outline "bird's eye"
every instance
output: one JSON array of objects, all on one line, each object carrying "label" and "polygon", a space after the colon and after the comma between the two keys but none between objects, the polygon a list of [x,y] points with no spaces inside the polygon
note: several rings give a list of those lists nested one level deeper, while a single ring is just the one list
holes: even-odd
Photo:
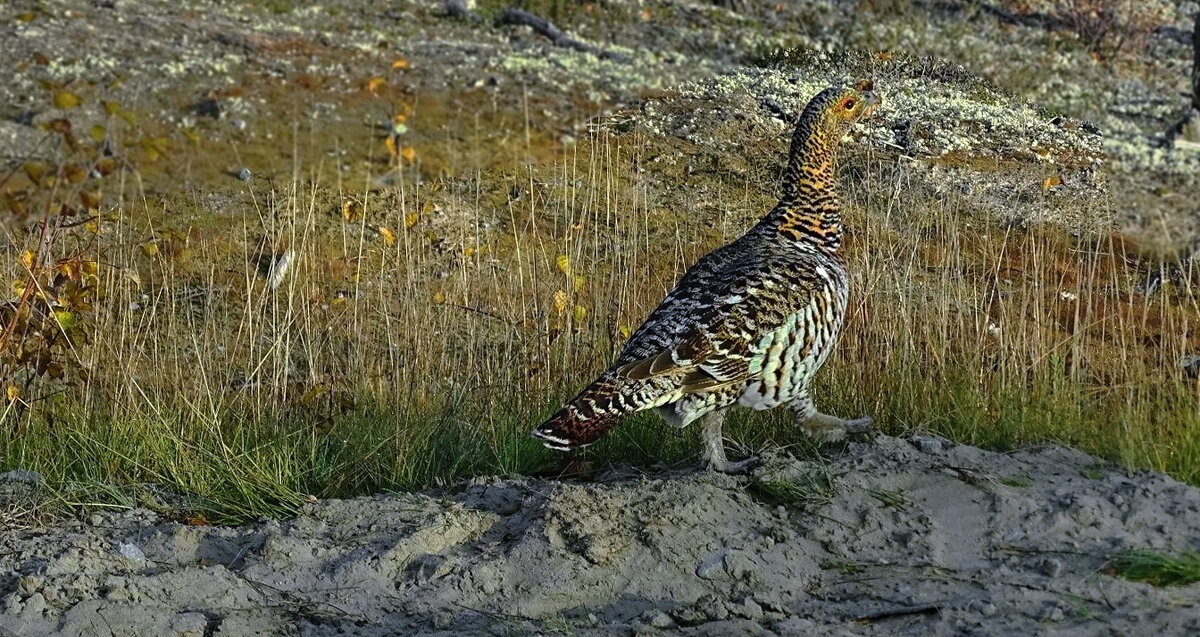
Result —
[{"label": "bird's eye", "polygon": [[844,108],[847,110],[852,110],[855,105],[855,100],[852,98],[848,98],[844,103]]}]

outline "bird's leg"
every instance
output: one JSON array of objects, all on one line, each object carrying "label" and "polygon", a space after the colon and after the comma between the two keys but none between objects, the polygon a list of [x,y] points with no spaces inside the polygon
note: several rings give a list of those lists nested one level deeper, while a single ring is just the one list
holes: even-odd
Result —
[{"label": "bird's leg", "polygon": [[818,411],[810,398],[806,395],[792,403],[791,407],[795,413],[797,425],[801,427],[808,436],[819,442],[834,442],[842,440],[849,434],[859,434],[869,432],[873,417],[866,417],[850,420],[827,414]]},{"label": "bird's leg", "polygon": [[716,410],[708,413],[701,417],[702,430],[705,443],[704,460],[707,467],[712,470],[729,474],[741,474],[748,473],[760,460],[756,457],[752,457],[736,462],[730,462],[726,457],[723,437],[721,432],[724,418],[724,410]]}]

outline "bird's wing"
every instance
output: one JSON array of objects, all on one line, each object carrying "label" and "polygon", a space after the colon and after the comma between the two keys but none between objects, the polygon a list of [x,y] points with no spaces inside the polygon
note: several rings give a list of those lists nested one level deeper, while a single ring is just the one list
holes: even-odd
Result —
[{"label": "bird's wing", "polygon": [[690,272],[630,339],[612,370],[618,377],[632,381],[644,381],[672,393],[690,393],[714,389],[750,380],[756,357],[762,358],[761,339],[782,327],[790,318],[815,302],[817,291],[825,281],[777,276],[780,264],[751,259],[748,265],[735,260],[724,264],[724,271],[689,281]]},{"label": "bird's wing", "polygon": [[744,381],[747,377],[750,364],[751,343],[745,339],[732,336],[723,329],[725,321],[718,317],[702,317],[699,321],[672,346],[652,355],[623,364],[614,370],[617,375],[633,381],[651,380],[657,378],[673,380],[668,384],[681,393],[690,393],[712,389]]}]

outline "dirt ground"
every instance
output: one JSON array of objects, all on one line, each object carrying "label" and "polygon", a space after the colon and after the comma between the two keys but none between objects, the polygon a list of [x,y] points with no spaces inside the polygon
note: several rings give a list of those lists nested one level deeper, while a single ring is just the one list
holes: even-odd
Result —
[{"label": "dirt ground", "polygon": [[[197,637],[256,635],[1032,635],[1200,635],[1200,585],[1163,589],[1114,577],[1107,561],[1129,548],[1200,549],[1200,491],[1154,472],[1129,472],[1077,451],[1052,446],[1001,454],[932,437],[876,437],[803,460],[777,451],[749,478],[671,467],[613,470],[595,479],[485,478],[437,491],[313,502],[296,518],[237,527],[188,526],[138,508],[31,527],[27,517],[0,533],[0,635],[161,635]],[[297,121],[313,123],[311,157],[323,158],[344,147],[383,147],[377,128],[394,114],[370,99],[417,104],[408,139],[421,150],[425,177],[452,175],[462,166],[436,154],[458,134],[457,118],[487,102],[496,113],[515,113],[553,150],[572,144],[597,116],[625,109],[654,137],[684,139],[703,150],[712,130],[784,140],[775,110],[795,109],[802,94],[790,72],[745,70],[772,48],[895,50],[935,54],[993,78],[1022,99],[1104,126],[1103,144],[1092,125],[1013,105],[1012,98],[973,86],[962,96],[938,93],[950,71],[919,59],[894,72],[875,55],[891,105],[867,139],[930,161],[938,184],[983,183],[979,196],[1011,210],[1014,200],[997,195],[996,177],[931,162],[1019,141],[1029,160],[1074,169],[1051,196],[1081,198],[1101,172],[1089,163],[1100,150],[1125,163],[1130,215],[1179,209],[1194,221],[1194,199],[1169,193],[1193,187],[1197,159],[1154,145],[1179,109],[1184,45],[1155,31],[1147,57],[1163,60],[1143,77],[1115,77],[1083,54],[1041,67],[1036,86],[1022,86],[1022,65],[1007,62],[1051,54],[1051,34],[957,8],[960,3],[911,3],[938,12],[939,27],[908,28],[906,15],[855,13],[852,2],[778,3],[775,10],[735,13],[736,2],[596,3],[628,14],[630,22],[613,26],[577,8],[559,20],[574,36],[635,63],[552,45],[526,27],[500,23],[473,2],[331,2],[295,11],[281,3],[51,2],[0,6],[0,55],[17,63],[0,92],[0,142],[8,165],[39,158],[40,125],[64,115],[49,96],[69,88],[84,99],[71,113],[79,130],[110,119],[104,100],[119,102],[144,131],[194,151],[144,165],[148,198],[180,186],[219,199],[246,188],[238,173],[288,176],[294,157],[278,149]],[[0,476],[0,495],[17,508],[40,498],[37,476],[11,470]],[[339,151],[337,169],[347,182],[378,167]],[[821,57],[805,79],[814,87],[841,71]],[[1050,187],[1038,176],[1024,185],[1040,197]],[[1030,204],[1021,208],[1037,220],[1053,213]]]},{"label": "dirt ground", "polygon": [[1,633],[8,635],[506,635],[510,634],[867,635],[1193,634],[1200,630],[1200,587],[1160,588],[1107,575],[1107,558],[1131,547],[1176,547],[1200,535],[1200,491],[1153,472],[1128,473],[1061,446],[998,454],[932,437],[879,437],[809,461],[776,453],[749,479],[687,469],[611,472],[592,482],[532,478],[482,479],[443,491],[313,503],[296,519],[232,528],[193,526],[162,520],[145,510],[93,515],[86,522],[8,532],[0,540]]}]

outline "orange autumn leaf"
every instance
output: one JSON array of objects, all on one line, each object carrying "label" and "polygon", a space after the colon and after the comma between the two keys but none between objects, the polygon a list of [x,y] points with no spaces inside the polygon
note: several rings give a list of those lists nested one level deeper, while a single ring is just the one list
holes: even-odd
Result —
[{"label": "orange autumn leaf", "polygon": [[1045,192],[1054,187],[1062,184],[1062,179],[1058,176],[1047,177],[1043,182],[1042,187],[1042,191]]},{"label": "orange autumn leaf", "polygon": [[410,162],[414,160],[416,155],[415,150],[410,146],[403,148],[400,152],[401,157],[405,160]]},{"label": "orange autumn leaf", "polygon": [[389,135],[385,140],[385,144],[391,156],[395,157],[398,153],[394,137]]},{"label": "orange autumn leaf", "polygon": [[401,58],[396,60],[392,64],[392,69],[405,69],[409,68],[409,62],[405,59]]},{"label": "orange autumn leaf", "polygon": [[376,92],[379,88],[386,84],[385,78],[381,77],[375,77],[370,79],[367,85],[367,89],[372,92]]}]

